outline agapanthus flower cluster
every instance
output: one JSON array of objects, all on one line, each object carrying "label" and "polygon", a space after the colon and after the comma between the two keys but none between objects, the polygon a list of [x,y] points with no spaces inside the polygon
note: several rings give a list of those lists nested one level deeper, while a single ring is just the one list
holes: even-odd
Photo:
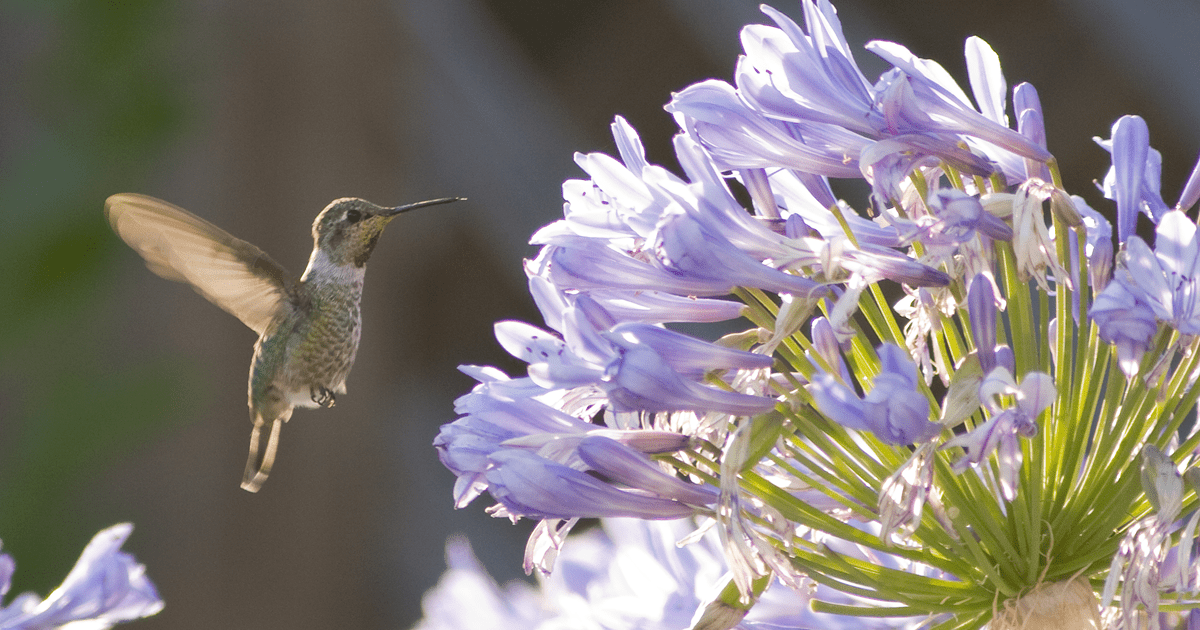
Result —
[{"label": "agapanthus flower cluster", "polygon": [[[457,475],[456,505],[490,493],[493,515],[539,520],[527,547],[526,570],[549,573],[579,518],[686,519],[673,530],[680,541],[719,551],[719,571],[685,590],[692,628],[807,627],[807,620],[752,622],[757,605],[784,592],[813,611],[907,626],[947,628],[1009,627],[1160,627],[1199,622],[1200,562],[1197,544],[1197,435],[1190,421],[1200,392],[1200,247],[1189,211],[1200,197],[1200,167],[1172,207],[1159,194],[1161,160],[1140,117],[1123,116],[1099,145],[1113,160],[1099,191],[1066,192],[1048,145],[1038,93],[1026,83],[1009,90],[995,52],[978,37],[966,41],[969,94],[939,65],[888,41],[866,45],[893,67],[872,83],[860,72],[827,0],[802,0],[803,24],[764,6],[772,25],[746,25],[733,84],[712,79],[682,89],[667,105],[682,130],[673,140],[681,175],[650,162],[634,129],[619,117],[612,127],[618,153],[575,156],[588,178],[564,183],[564,217],[532,236],[541,253],[524,266],[545,326],[500,321],[495,334],[505,350],[529,365],[524,376],[478,366],[463,367],[479,384],[456,402],[457,419],[435,441],[444,464]],[[864,179],[870,189],[857,208],[833,195],[829,179]],[[595,621],[595,627],[671,627],[659,611],[640,620]],[[1139,215],[1157,227],[1152,245],[1135,235]],[[1111,223],[1084,198],[1116,217],[1116,241]]]},{"label": "agapanthus flower cluster", "polygon": [[85,548],[76,564],[59,587],[44,599],[32,593],[21,593],[4,606],[2,598],[7,596],[15,566],[12,556],[0,553],[0,630],[48,630],[58,628],[85,628],[101,630],[120,623],[154,615],[163,608],[163,603],[141,564],[120,549],[132,531],[132,524],[122,523],[100,531]]}]

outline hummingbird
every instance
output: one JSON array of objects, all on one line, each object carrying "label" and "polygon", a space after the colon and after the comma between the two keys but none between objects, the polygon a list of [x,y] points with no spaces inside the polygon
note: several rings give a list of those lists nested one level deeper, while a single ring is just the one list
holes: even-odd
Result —
[{"label": "hummingbird", "polygon": [[[355,359],[361,333],[361,298],[366,264],[385,226],[401,213],[420,208],[464,200],[454,196],[387,208],[354,197],[334,200],[316,217],[312,229],[314,244],[307,268],[298,280],[259,248],[170,203],[141,194],[123,193],[110,196],[105,203],[105,214],[115,232],[143,258],[151,272],[169,280],[186,283],[206,299],[231,314],[258,334],[249,375],[248,402],[252,424],[249,452],[241,487],[250,492],[258,492],[273,466],[282,424],[290,418],[295,407],[333,407],[338,395],[346,394],[346,379]],[[263,449],[260,435],[269,425],[269,436]]]}]

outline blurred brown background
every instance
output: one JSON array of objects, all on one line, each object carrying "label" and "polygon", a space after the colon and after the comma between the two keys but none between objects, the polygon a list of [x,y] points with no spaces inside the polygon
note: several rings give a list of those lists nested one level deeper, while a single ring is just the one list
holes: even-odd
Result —
[{"label": "blurred brown background", "polygon": [[[145,564],[168,606],[137,628],[405,628],[418,619],[420,598],[442,572],[445,536],[464,531],[499,579],[518,578],[525,528],[485,516],[486,498],[457,513],[451,506],[452,479],[429,444],[471,381],[454,369],[461,363],[493,363],[519,373],[491,338],[492,322],[513,317],[540,323],[525,290],[520,264],[530,232],[561,215],[561,180],[577,176],[572,151],[615,151],[607,126],[620,113],[640,130],[652,161],[674,166],[668,142],[676,127],[661,107],[673,91],[707,77],[730,78],[743,22],[765,22],[755,3],[736,0],[549,1],[371,0],[268,2],[221,0],[7,1],[0,4],[0,438],[0,537],[18,564],[14,590],[50,591],[97,529],[127,519],[138,526],[127,547]],[[388,230],[372,258],[365,294],[365,338],[346,394],[333,410],[299,411],[284,430],[276,469],[258,496],[238,489],[249,430],[244,391],[254,334],[185,287],[158,279],[109,231],[100,211],[106,195],[125,190],[153,194],[183,206],[263,248],[297,275],[306,263],[314,215],[336,196],[361,196],[384,205],[457,194],[470,201],[406,215]],[[1173,203],[1200,149],[1200,65],[1194,42],[1200,11],[1187,0],[1144,2],[1135,10],[1116,0],[982,2],[845,0],[837,4],[852,46],[873,38],[896,40],[943,64],[965,85],[962,40],[980,34],[1000,53],[1009,83],[1033,81],[1045,105],[1050,148],[1062,162],[1069,190],[1108,210],[1090,183],[1106,173],[1108,155],[1092,143],[1122,113],[1147,117],[1154,146],[1164,153],[1164,198]],[[871,79],[885,68],[865,50],[857,57]],[[775,5],[800,21],[799,4],[789,0]]]}]

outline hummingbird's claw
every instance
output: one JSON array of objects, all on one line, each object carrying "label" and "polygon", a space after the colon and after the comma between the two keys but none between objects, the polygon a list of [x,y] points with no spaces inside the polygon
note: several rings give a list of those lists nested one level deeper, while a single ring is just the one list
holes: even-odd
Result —
[{"label": "hummingbird's claw", "polygon": [[241,487],[249,492],[256,493],[265,481],[273,465],[277,448],[279,435],[283,422],[283,418],[277,418],[272,423],[271,432],[260,464],[258,457],[261,423],[256,423],[252,429],[248,458]]},{"label": "hummingbird's claw", "polygon": [[336,400],[333,392],[323,386],[314,386],[310,388],[310,395],[312,400],[319,405],[328,408],[334,407]]}]

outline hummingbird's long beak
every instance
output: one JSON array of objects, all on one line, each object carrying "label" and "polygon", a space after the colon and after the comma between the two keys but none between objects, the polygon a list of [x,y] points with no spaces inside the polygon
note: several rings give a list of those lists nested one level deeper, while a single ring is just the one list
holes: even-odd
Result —
[{"label": "hummingbird's long beak", "polygon": [[385,209],[381,216],[392,217],[401,213],[428,206],[437,205],[466,200],[466,198],[458,197],[449,197],[417,202],[405,205]]}]

